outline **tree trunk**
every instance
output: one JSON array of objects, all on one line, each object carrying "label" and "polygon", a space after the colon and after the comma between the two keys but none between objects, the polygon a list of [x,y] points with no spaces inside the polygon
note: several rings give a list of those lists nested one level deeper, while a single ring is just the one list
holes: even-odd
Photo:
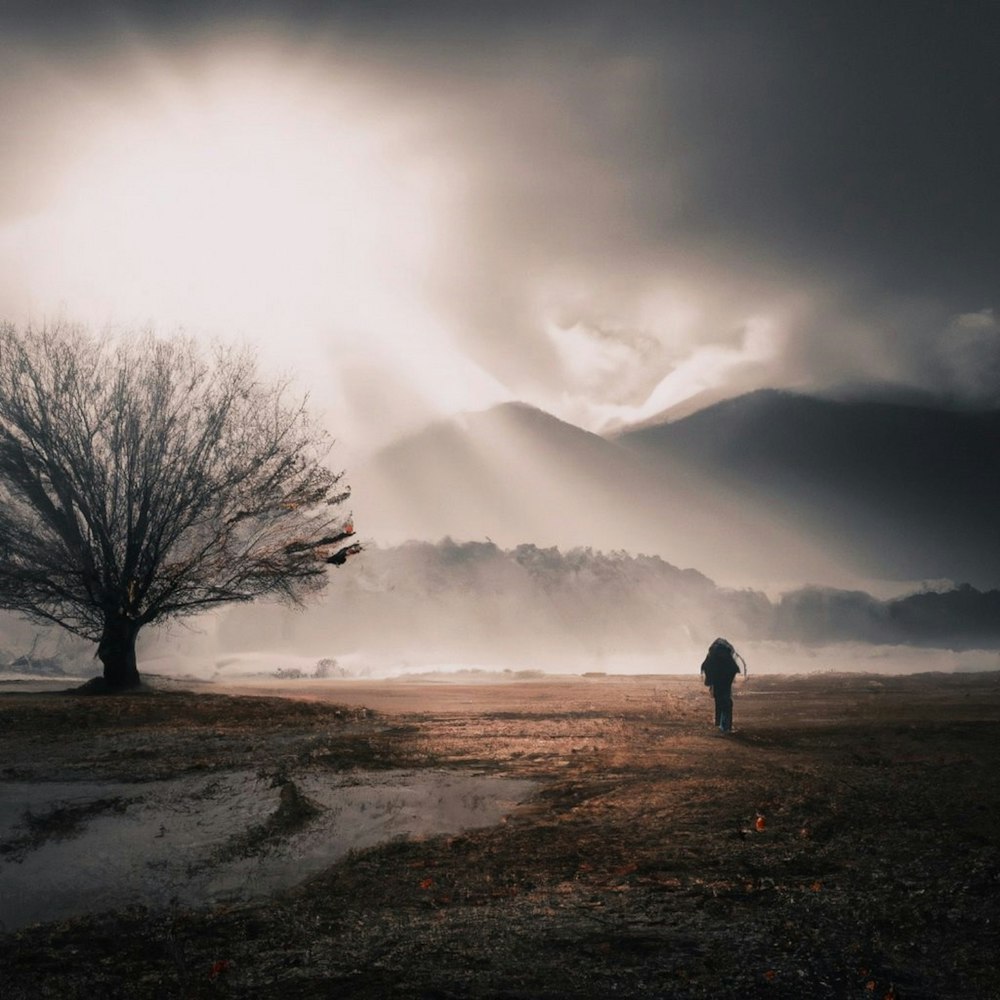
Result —
[{"label": "tree trunk", "polygon": [[97,654],[104,667],[104,681],[109,689],[122,690],[139,686],[140,680],[136,662],[135,645],[139,627],[133,620],[120,616],[113,616],[106,619]]}]

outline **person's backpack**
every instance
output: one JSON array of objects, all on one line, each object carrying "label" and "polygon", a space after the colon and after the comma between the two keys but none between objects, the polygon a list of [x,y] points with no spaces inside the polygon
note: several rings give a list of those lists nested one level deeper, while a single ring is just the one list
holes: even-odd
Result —
[{"label": "person's backpack", "polygon": [[[732,660],[736,667],[738,673],[741,667],[745,678],[747,675],[747,666],[746,662],[740,654],[736,651],[734,646],[726,639],[722,637],[717,637],[711,644],[709,648],[709,656],[716,655],[726,655]],[[706,686],[711,686],[711,682],[708,669],[705,672],[705,682]]]}]

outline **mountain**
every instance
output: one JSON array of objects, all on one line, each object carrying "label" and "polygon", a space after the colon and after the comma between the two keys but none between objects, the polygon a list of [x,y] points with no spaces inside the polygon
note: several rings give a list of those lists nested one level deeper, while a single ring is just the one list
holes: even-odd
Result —
[{"label": "mountain", "polygon": [[379,538],[436,538],[446,535],[468,538],[494,537],[497,541],[517,543],[538,534],[546,537],[563,532],[568,514],[582,514],[589,528],[596,528],[619,484],[630,483],[641,471],[641,463],[613,444],[529,406],[514,403],[436,423],[379,451],[370,465],[352,474],[356,501],[369,504],[358,517],[367,524],[376,523]]},{"label": "mountain", "polygon": [[384,545],[412,539],[489,539],[508,548],[524,542],[565,547],[587,546],[659,555],[676,565],[694,567],[727,586],[763,581],[812,581],[836,584],[849,582],[849,575],[795,525],[776,523],[768,511],[753,512],[734,491],[704,478],[688,459],[636,448],[587,432],[524,404],[508,404],[434,424],[381,450],[366,466],[351,471],[356,520],[364,534]]},{"label": "mountain", "polygon": [[963,411],[920,403],[831,400],[766,389],[714,404],[686,417],[601,438],[524,404],[511,404],[437,423],[384,449],[353,476],[358,524],[379,543],[394,544],[409,539],[491,539],[502,545],[591,546],[657,554],[677,565],[695,567],[724,585],[790,585],[808,582],[851,587],[861,579],[952,580],[990,589],[1000,584],[1000,411]]},{"label": "mountain", "polygon": [[899,579],[948,578],[990,588],[1000,581],[1000,411],[963,411],[927,405],[853,400],[833,401],[766,389],[720,403],[680,420],[623,433],[615,439],[644,465],[656,468],[684,468],[701,483],[737,493],[749,508],[808,536],[866,576]]}]

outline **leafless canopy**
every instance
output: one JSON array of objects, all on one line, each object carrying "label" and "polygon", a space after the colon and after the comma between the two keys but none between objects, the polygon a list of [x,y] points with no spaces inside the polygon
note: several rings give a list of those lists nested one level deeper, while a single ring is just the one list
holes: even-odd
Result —
[{"label": "leafless canopy", "polygon": [[33,331],[0,324],[0,605],[41,621],[54,622],[86,638],[105,642],[111,621],[127,622],[132,634],[152,621],[196,613],[215,605],[272,595],[296,601],[325,585],[326,562],[341,563],[357,546],[346,543],[354,530],[341,508],[349,492],[324,464],[330,441],[308,418],[301,399],[293,399],[287,384],[262,383],[251,353],[221,346],[207,352],[186,338],[162,339],[146,334],[124,338],[96,337],[67,325]]}]

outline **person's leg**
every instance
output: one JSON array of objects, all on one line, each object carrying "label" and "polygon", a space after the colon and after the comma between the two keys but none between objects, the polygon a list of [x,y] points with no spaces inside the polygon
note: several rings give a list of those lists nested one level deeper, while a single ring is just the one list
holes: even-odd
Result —
[{"label": "person's leg", "polygon": [[724,732],[729,732],[732,728],[732,724],[733,704],[730,690],[718,692],[716,706],[717,704],[717,715],[719,728]]},{"label": "person's leg", "polygon": [[719,728],[721,724],[721,715],[723,703],[719,693],[713,690],[714,708],[714,725]]},{"label": "person's leg", "polygon": [[730,732],[732,729],[732,700],[728,699],[726,703],[722,708],[720,714],[720,720],[719,727],[722,732]]}]

